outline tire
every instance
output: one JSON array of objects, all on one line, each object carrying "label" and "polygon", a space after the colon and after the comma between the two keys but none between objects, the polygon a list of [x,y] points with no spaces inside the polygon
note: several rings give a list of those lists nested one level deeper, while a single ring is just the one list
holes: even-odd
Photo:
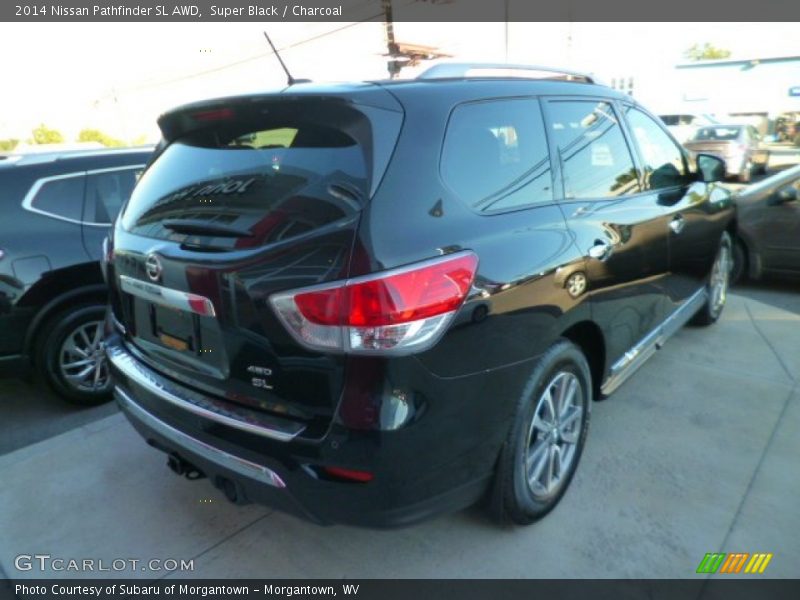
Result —
[{"label": "tire", "polygon": [[743,241],[737,238],[733,243],[732,254],[732,266],[730,274],[730,283],[733,284],[747,279],[748,263],[748,253]]},{"label": "tire", "polygon": [[104,403],[111,399],[111,384],[103,346],[103,323],[105,315],[105,305],[80,305],[65,310],[59,313],[45,324],[36,355],[36,362],[39,372],[51,388],[64,399],[74,404],[86,406],[92,406]]},{"label": "tire", "polygon": [[769,171],[769,167],[770,153],[768,152],[767,151],[766,156],[764,163],[760,166],[759,173],[762,175],[767,176],[767,175]]},{"label": "tire", "polygon": [[701,326],[707,326],[716,322],[719,318],[725,305],[730,280],[733,249],[733,243],[729,232],[723,232],[715,260],[706,286],[707,296],[707,301],[691,320],[691,324]]},{"label": "tire", "polygon": [[751,181],[753,172],[753,166],[752,161],[748,160],[742,167],[739,173],[738,177],[739,183],[748,183]]},{"label": "tire", "polygon": [[[511,522],[518,525],[527,525],[543,517],[557,505],[571,482],[583,450],[588,430],[593,388],[589,366],[581,350],[568,340],[560,339],[539,359],[517,403],[515,418],[499,458],[492,495],[491,511],[502,522]],[[563,388],[567,393],[561,425],[550,428],[549,418],[560,410],[552,411],[553,403],[558,404],[559,393]],[[556,478],[556,458],[568,461]],[[547,488],[548,468],[551,486]]]}]

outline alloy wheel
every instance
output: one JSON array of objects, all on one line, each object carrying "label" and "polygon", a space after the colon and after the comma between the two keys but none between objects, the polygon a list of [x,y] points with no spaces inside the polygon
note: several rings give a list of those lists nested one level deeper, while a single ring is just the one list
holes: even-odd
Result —
[{"label": "alloy wheel", "polygon": [[537,403],[528,433],[524,465],[527,482],[531,492],[536,500],[547,500],[557,493],[563,482],[568,479],[572,467],[575,460],[584,419],[583,410],[583,391],[577,375],[567,371],[559,371],[546,386]]},{"label": "alloy wheel", "polygon": [[101,393],[107,391],[110,386],[110,380],[104,346],[102,321],[89,321],[81,324],[67,335],[60,349],[58,367],[65,382],[71,387],[80,392],[92,392]]},{"label": "alloy wheel", "polygon": [[720,248],[717,257],[713,266],[710,278],[710,305],[712,313],[716,315],[723,307],[725,303],[730,280],[730,274],[732,267],[732,258],[730,244],[723,243]]}]

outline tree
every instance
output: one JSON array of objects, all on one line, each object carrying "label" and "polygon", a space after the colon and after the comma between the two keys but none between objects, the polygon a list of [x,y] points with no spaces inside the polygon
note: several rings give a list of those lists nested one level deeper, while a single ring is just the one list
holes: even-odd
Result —
[{"label": "tree", "polygon": [[87,129],[80,130],[78,137],[78,142],[98,142],[107,147],[119,147],[125,145],[123,141],[112,137],[97,129]]},{"label": "tree", "polygon": [[35,128],[32,132],[33,136],[32,140],[29,140],[29,143],[38,144],[45,144],[64,143],[64,136],[57,130],[48,128],[43,122],[39,127]]},{"label": "tree", "polygon": [[693,44],[689,49],[685,51],[684,56],[688,59],[693,61],[708,60],[715,60],[724,59],[730,57],[731,53],[729,50],[715,47],[709,43],[706,43],[701,46],[698,44]]},{"label": "tree", "polygon": [[0,152],[9,152],[14,150],[18,144],[20,140],[11,138],[10,139],[0,140]]}]

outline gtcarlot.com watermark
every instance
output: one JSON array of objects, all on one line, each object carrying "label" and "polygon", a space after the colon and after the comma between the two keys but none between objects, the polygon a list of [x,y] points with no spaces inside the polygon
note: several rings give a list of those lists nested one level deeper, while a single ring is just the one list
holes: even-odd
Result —
[{"label": "gtcarlot.com watermark", "polygon": [[78,559],[72,558],[55,557],[49,554],[20,554],[15,557],[14,566],[19,571],[56,572],[77,572],[86,573],[115,572],[119,573],[124,572],[190,572],[194,571],[194,563],[193,559],[154,558],[145,560],[134,558],[82,558]]}]

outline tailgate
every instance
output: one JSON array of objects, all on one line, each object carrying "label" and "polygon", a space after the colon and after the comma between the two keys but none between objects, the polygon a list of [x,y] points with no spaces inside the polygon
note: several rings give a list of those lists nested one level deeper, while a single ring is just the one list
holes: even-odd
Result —
[{"label": "tailgate", "polygon": [[[232,103],[212,111],[195,106],[190,109],[210,122],[172,140],[143,175],[115,230],[111,277],[113,314],[123,328],[129,348],[152,368],[187,385],[241,405],[303,420],[329,421],[337,405],[343,384],[343,357],[310,352],[297,345],[278,320],[267,302],[271,293],[346,278],[361,211],[383,173],[400,127],[401,113],[329,98],[285,99],[267,96],[262,102]],[[376,142],[372,133],[377,129],[394,137]]]}]

